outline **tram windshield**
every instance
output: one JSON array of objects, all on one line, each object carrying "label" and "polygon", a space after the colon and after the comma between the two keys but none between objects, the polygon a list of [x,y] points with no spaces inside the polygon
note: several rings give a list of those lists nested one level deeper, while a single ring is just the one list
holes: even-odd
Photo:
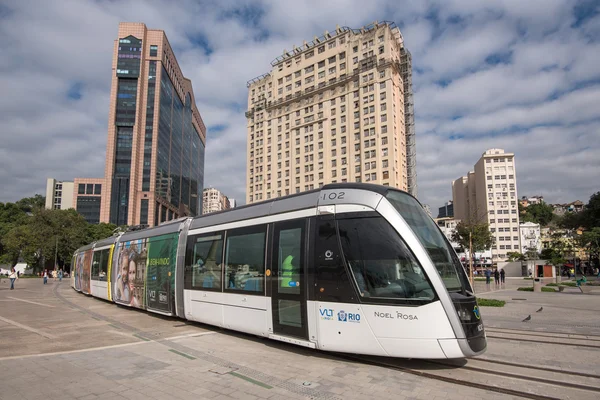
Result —
[{"label": "tram windshield", "polygon": [[396,209],[411,228],[424,247],[435,266],[445,285],[448,291],[459,291],[470,288],[466,274],[456,255],[447,240],[433,221],[425,212],[418,202],[410,196],[402,192],[390,190],[385,196]]}]

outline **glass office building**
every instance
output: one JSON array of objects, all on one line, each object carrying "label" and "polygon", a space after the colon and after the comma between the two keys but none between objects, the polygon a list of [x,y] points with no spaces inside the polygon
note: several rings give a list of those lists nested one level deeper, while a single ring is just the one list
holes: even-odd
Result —
[{"label": "glass office building", "polygon": [[186,216],[200,215],[204,176],[204,156],[206,141],[206,129],[195,103],[191,81],[183,76],[165,33],[160,30],[151,30],[141,23],[120,23],[118,38],[115,42],[105,177],[106,181],[100,216],[101,221],[122,225],[145,225],[154,226],[163,222]]}]

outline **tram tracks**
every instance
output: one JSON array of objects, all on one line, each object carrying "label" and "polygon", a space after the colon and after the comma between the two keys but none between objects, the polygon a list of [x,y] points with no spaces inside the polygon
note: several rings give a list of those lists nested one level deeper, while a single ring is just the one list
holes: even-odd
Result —
[{"label": "tram tracks", "polygon": [[596,349],[600,349],[600,336],[554,332],[534,331],[528,331],[516,329],[486,327],[486,336],[488,339],[513,340],[524,342],[580,347]]},{"label": "tram tracks", "polygon": [[340,355],[345,359],[396,370],[421,377],[493,392],[521,398],[543,400],[566,399],[597,399],[600,395],[600,376],[531,365],[508,362],[500,360],[475,358],[464,360],[402,360],[377,357]]}]

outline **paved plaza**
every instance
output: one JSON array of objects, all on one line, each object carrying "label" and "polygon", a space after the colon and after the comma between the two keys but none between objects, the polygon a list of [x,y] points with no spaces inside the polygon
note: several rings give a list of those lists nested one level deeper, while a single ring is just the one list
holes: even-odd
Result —
[{"label": "paved plaza", "polygon": [[561,293],[537,293],[516,291],[516,287],[532,285],[531,281],[509,278],[504,286],[486,288],[484,282],[476,282],[476,288],[482,297],[508,301],[504,308],[481,307],[488,334],[488,351],[482,356],[474,359],[437,363],[369,357],[359,360],[345,355],[324,353],[178,319],[163,317],[125,308],[80,294],[70,289],[68,281],[42,283],[41,279],[19,279],[14,290],[9,290],[8,280],[4,279],[0,287],[0,399],[368,399],[489,399],[522,398],[526,393],[553,398],[597,399],[600,395],[600,356],[600,295],[582,294],[575,288]]}]

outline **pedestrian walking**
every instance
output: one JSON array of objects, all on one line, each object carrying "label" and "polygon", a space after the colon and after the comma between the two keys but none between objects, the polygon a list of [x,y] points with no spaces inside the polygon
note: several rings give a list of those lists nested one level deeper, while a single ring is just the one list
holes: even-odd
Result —
[{"label": "pedestrian walking", "polygon": [[491,271],[488,266],[485,271],[486,285],[488,287],[490,286],[491,276]]},{"label": "pedestrian walking", "polygon": [[497,268],[496,268],[494,272],[494,280],[497,287],[500,283],[500,274]]},{"label": "pedestrian walking", "polygon": [[63,272],[62,267],[58,272],[59,282],[61,282],[63,277]]},{"label": "pedestrian walking", "polygon": [[52,272],[53,281],[56,282],[57,277],[58,273],[57,275],[57,271],[55,268]]},{"label": "pedestrian walking", "polygon": [[14,281],[18,279],[18,275],[14,267],[13,267],[9,276],[11,285],[10,288],[10,290],[14,290]]},{"label": "pedestrian walking", "polygon": [[501,284],[505,284],[505,271],[506,270],[502,269],[501,268],[500,273]]},{"label": "pedestrian walking", "polygon": [[48,277],[48,273],[47,270],[44,270],[43,275],[43,283],[44,285],[47,284]]}]

